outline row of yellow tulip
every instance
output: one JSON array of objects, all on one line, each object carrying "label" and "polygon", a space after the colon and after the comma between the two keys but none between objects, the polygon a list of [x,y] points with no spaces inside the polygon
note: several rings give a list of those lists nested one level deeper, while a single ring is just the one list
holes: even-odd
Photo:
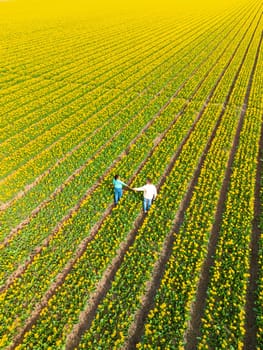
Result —
[{"label": "row of yellow tulip", "polygon": [[[3,269],[2,278],[6,279],[9,275],[14,270],[21,260],[25,259],[28,253],[33,247],[35,243],[35,245],[47,236],[48,232],[45,228],[49,225],[54,226],[58,218],[58,209],[55,216],[50,215],[50,209],[52,214],[55,209],[54,204],[55,203],[59,209],[60,207],[60,217],[62,218],[65,211],[69,209],[73,204],[72,200],[76,200],[74,196],[69,196],[69,192],[75,192],[74,188],[81,188],[82,185],[77,180],[77,187],[73,182],[73,186],[67,188],[67,190],[63,192],[63,194],[58,196],[55,201],[49,202],[49,208],[40,213],[27,227],[9,246],[5,251],[5,257],[9,256],[9,259],[4,261],[8,261],[8,266],[3,262]],[[24,246],[28,247],[26,249],[23,248],[23,253],[21,253],[21,250],[17,249],[18,242],[24,242]],[[39,235],[35,235],[36,227],[38,231],[39,230],[43,232],[43,236]],[[87,181],[86,176],[84,171],[84,175],[80,174],[82,178],[81,181]],[[63,203],[63,205],[56,204],[58,203]],[[32,235],[34,235],[34,240],[32,239]],[[175,89],[173,85],[172,90]],[[12,270],[9,270],[11,266]],[[41,230],[41,226],[43,229]]]},{"label": "row of yellow tulip", "polygon": [[[10,238],[8,246],[2,247],[5,253],[1,260],[4,263],[1,266],[1,282],[4,275],[6,279],[10,273],[27,257],[30,251],[44,240],[55,226],[78,201],[85,193],[89,187],[91,187],[110,166],[123,149],[127,148],[133,138],[137,136],[139,125],[142,129],[147,119],[151,120],[152,116],[159,110],[159,103],[165,104],[165,101],[162,102],[162,96],[159,96],[158,100],[149,104],[147,108],[140,113],[131,116],[130,120],[122,120],[122,116],[119,117],[99,133],[94,135],[90,142],[86,144],[84,156],[90,155],[91,156],[97,146],[101,147],[100,151],[91,159],[87,159],[85,165],[77,176],[64,184],[52,199],[47,202],[37,215],[33,215],[30,221],[23,229],[18,231],[16,236]],[[104,145],[104,137],[109,138],[122,126],[121,132]],[[65,171],[64,167],[60,167],[58,171]],[[9,211],[12,213],[12,206]],[[152,139],[150,146],[152,148]]]},{"label": "row of yellow tulip", "polygon": [[[124,196],[122,200],[122,205],[114,210],[111,216],[108,217],[97,234],[94,240],[90,242],[85,252],[69,274],[68,274],[64,283],[50,300],[48,305],[42,310],[41,315],[35,327],[26,334],[23,344],[32,344],[32,346],[39,346],[40,344],[36,338],[38,337],[49,346],[53,344],[59,345],[64,342],[68,331],[73,325],[77,321],[79,312],[84,306],[99,279],[101,279],[103,273],[116,254],[116,251],[119,247],[120,243],[124,241],[132,228],[134,221],[142,208],[135,195],[130,195]],[[166,139],[162,144],[159,145],[157,151],[136,179],[136,181],[143,181],[151,168],[154,179],[160,178],[167,165],[167,162],[160,161],[160,157],[169,159],[173,155],[175,143],[170,143],[171,147],[167,147]],[[127,160],[133,163],[141,153],[141,148],[138,146],[132,149]],[[47,326],[51,319],[58,320],[52,333],[47,331]],[[63,312],[64,306],[62,300],[65,299],[65,294],[69,303],[66,305],[67,313]],[[127,164],[123,163],[119,169],[129,174],[126,168]],[[158,166],[158,174],[154,174],[153,160]],[[174,130],[171,130],[171,139],[175,140]],[[182,126],[186,126],[184,120],[181,120]],[[144,137],[145,142],[148,142],[148,137]],[[181,136],[185,134],[185,128],[184,131]],[[191,114],[190,118],[194,118]],[[43,335],[47,333],[47,336]]]},{"label": "row of yellow tulip", "polygon": [[[107,31],[107,41],[105,44],[105,32],[100,33],[100,38],[94,39],[95,34],[93,31],[92,36],[76,33],[69,36],[64,33],[63,37],[54,35],[53,28],[49,29],[48,36],[52,37],[52,53],[47,57],[48,61],[43,62],[43,50],[36,50],[35,43],[32,44],[33,52],[30,51],[30,44],[34,41],[25,42],[22,59],[20,55],[15,61],[18,66],[17,74],[21,75],[21,65],[26,70],[27,74],[37,74],[43,78],[43,75],[49,73],[51,76],[44,76],[45,79],[40,79],[41,83],[55,83],[61,79],[59,72],[67,72],[69,76],[73,74],[72,68],[82,70],[78,63],[82,62],[83,67],[83,55],[89,58],[85,67],[85,73],[94,71],[94,62],[97,62],[96,67],[101,69],[101,62],[104,62],[104,67],[107,54],[112,56],[113,46],[115,48],[118,39],[118,50],[123,49],[119,52],[123,53],[125,48],[127,52],[127,40],[132,41],[136,40],[136,36],[142,37],[141,33],[136,31],[147,28],[134,28],[134,32],[124,38],[118,38],[118,25]],[[14,103],[18,104],[20,99],[27,102],[27,98],[32,99],[32,95],[24,96],[25,94],[33,93],[35,89],[34,82],[40,81],[34,77],[31,85],[31,79],[23,81],[21,77],[17,80],[11,81],[9,87],[1,90],[1,97],[5,96],[8,100],[0,99],[6,107],[9,102],[13,105]],[[45,47],[45,52],[51,48],[47,47],[46,39],[46,35],[40,35],[37,39],[38,45]],[[5,56],[3,51],[3,60],[5,63],[11,61],[13,66],[10,69],[14,70],[14,62],[12,55]],[[105,51],[104,61],[101,58],[100,47]],[[156,31],[162,29],[158,26],[155,30],[150,33],[154,35]],[[7,125],[7,121],[1,119],[1,125]],[[41,62],[41,69],[38,68],[38,62]],[[13,47],[17,47],[16,42],[13,42]],[[75,31],[75,26],[69,29]],[[56,80],[50,80],[48,79],[56,77]],[[81,57],[79,54],[79,49],[81,49]],[[17,38],[20,42],[21,47],[21,38]],[[23,61],[19,67],[19,61]],[[117,55],[117,51],[115,59],[119,58]],[[53,69],[55,63],[56,70]],[[3,75],[3,79],[7,76]],[[146,35],[146,30],[143,31]],[[6,81],[4,86],[6,88]],[[115,35],[112,35],[114,31]],[[100,62],[97,61],[99,58]]]},{"label": "row of yellow tulip", "polygon": [[[6,232],[8,233],[10,228],[10,223],[14,224],[20,220],[23,215],[30,213],[30,209],[39,201],[43,200],[47,195],[46,193],[55,189],[58,185],[58,181],[62,181],[77,167],[83,164],[85,158],[95,150],[100,145],[95,143],[100,139],[100,134],[103,135],[103,142],[105,142],[105,131],[108,127],[108,123],[112,123],[113,130],[114,132],[114,123],[119,123],[119,127],[128,120],[133,117],[134,113],[132,110],[140,110],[152,99],[142,94],[134,103],[129,105],[122,112],[123,115],[118,115],[118,119],[115,121],[109,118],[108,122],[106,122],[101,130],[90,138],[86,138],[86,141],[82,147],[68,157],[64,159],[64,161],[59,163],[59,168],[55,167],[51,173],[46,173],[41,182],[34,192],[30,191],[29,195],[16,202],[11,208],[4,213],[1,213],[1,221],[8,224],[7,225],[3,224],[2,235]],[[165,84],[165,91],[161,92],[168,96],[170,96],[178,87],[181,81],[177,81],[177,86],[173,80],[172,72],[168,70],[169,74],[164,72],[165,81],[170,80],[169,84]],[[162,89],[162,82],[159,84],[154,84],[154,88],[151,89],[152,96]],[[97,118],[94,118],[94,124],[91,124],[91,118],[90,123],[91,130],[94,129],[94,126],[99,117],[103,120],[104,114],[103,110],[101,113],[97,113]],[[65,140],[65,144],[58,146],[62,154],[68,148],[67,140]],[[78,133],[84,132],[81,126],[80,128],[76,129],[74,135],[73,139],[77,137]],[[112,115],[108,109],[107,113],[114,116],[115,109],[113,104],[112,109]],[[190,65],[188,68],[188,73],[192,69]],[[65,166],[68,169],[65,173]],[[89,144],[85,143],[89,140]],[[93,144],[94,148],[90,148]],[[13,214],[17,212],[17,216]]]},{"label": "row of yellow tulip", "polygon": [[260,223],[259,227],[261,231],[259,242],[258,257],[259,255],[258,268],[259,274],[258,278],[256,294],[257,298],[256,304],[255,306],[257,311],[256,312],[256,318],[257,334],[256,332],[258,349],[262,348],[263,346],[263,312],[262,308],[263,302],[263,240],[262,236],[263,224],[262,205],[263,201],[263,179],[261,178],[260,200],[261,204],[261,212]]},{"label": "row of yellow tulip", "polygon": [[[258,349],[263,348],[263,312],[262,308],[263,302],[263,238],[262,234],[263,230],[263,217],[262,213],[263,203],[263,181],[262,174],[261,172],[260,191],[258,194],[260,201],[260,212],[261,214],[259,222],[259,227],[260,233],[258,245],[258,255],[259,259],[258,264],[258,269],[259,273],[258,277],[256,295],[257,298],[255,307],[256,309],[256,325],[257,333],[256,331],[257,345]],[[262,86],[262,75],[258,69],[255,78],[255,85],[259,89],[252,89],[251,98],[254,102],[254,108],[251,108],[251,112],[252,118],[255,113],[260,113],[263,109],[263,101],[261,95],[260,86]],[[262,62],[263,56],[262,49],[259,53],[259,62]],[[258,160],[262,163],[262,157]],[[262,170],[262,166],[258,168]],[[262,134],[261,136],[261,142],[262,140]],[[262,155],[262,149],[260,154]]]},{"label": "row of yellow tulip", "polygon": [[[149,153],[153,143],[174,118],[174,116],[182,107],[183,99],[174,101],[146,132],[131,148],[128,155],[119,162],[104,179],[101,184],[93,193],[92,197],[86,197],[80,208],[52,238],[49,245],[45,247],[37,254],[20,279],[16,279],[10,288],[0,296],[4,306],[0,316],[2,341],[1,346],[8,346],[20,327],[24,325],[34,308],[49,288],[51,282],[70,260],[91,229],[92,225],[97,223],[112,200],[109,188],[113,174],[117,172],[124,174],[127,178],[132,176]],[[95,238],[89,242],[86,252],[76,263],[63,284],[49,301],[47,307],[43,309],[36,325],[26,333],[24,341],[18,348],[60,348],[65,341],[67,334],[72,328],[95,286],[114,257],[119,246],[126,239],[140,210],[136,193],[123,197],[120,207],[113,210],[112,215],[108,216]],[[179,81],[173,81],[168,85],[158,81],[158,89],[165,84],[165,90],[138,115],[138,105],[152,99],[145,96],[136,107],[136,116],[129,122],[125,119],[121,119],[123,125],[128,124],[114,140],[103,147],[91,163],[87,165],[74,181],[61,190],[55,201],[39,214],[21,233],[20,239],[26,233],[40,241],[10,241],[10,245],[4,250],[10,263],[6,268],[12,271],[13,254],[22,263],[34,246],[50,234],[48,226],[54,226],[85,192],[85,188],[91,187],[98,179],[98,169],[106,169],[145,125],[178,88],[182,82],[181,76]],[[174,170],[167,179],[167,183],[162,187],[158,201],[163,208],[157,208],[145,222],[149,227],[142,226],[136,239],[134,247],[140,248],[143,254],[150,249],[148,270],[145,274],[146,258],[132,247],[126,254],[125,263],[138,260],[138,275],[146,277],[136,282],[143,281],[142,286],[150,277],[154,262],[158,257],[165,236],[171,227],[173,217],[198,162],[198,154],[193,154],[193,148],[201,152],[214,124],[214,114],[218,115],[218,107],[210,105],[191,136]],[[203,95],[200,101],[192,103],[184,115],[180,116],[169,132],[136,178],[136,184],[143,181],[150,171],[157,183],[173,154],[195,119],[194,110],[200,110],[204,101],[205,91],[213,86],[210,77],[218,75],[218,70],[212,70],[203,88]],[[133,281],[135,272],[134,265],[126,264],[119,271],[130,272],[131,281],[122,281],[118,272],[116,279],[120,284],[115,283],[113,287],[118,291],[118,287],[126,283],[126,288]],[[123,343],[129,325],[127,317],[123,323],[123,328],[116,337],[112,331],[112,339],[108,344],[115,344],[116,348]],[[188,90],[187,98],[203,79],[206,69],[202,66],[192,81],[193,88]],[[173,193],[174,204],[165,195],[167,189],[176,189],[173,184],[175,176],[177,185],[183,192]],[[137,310],[130,295],[122,295],[121,300],[128,300],[126,312]],[[107,298],[101,309],[109,310],[119,310],[113,293],[112,304],[107,303]],[[116,126],[110,123],[105,133],[109,141]],[[146,235],[150,226],[156,237],[156,242]],[[113,79],[106,87],[115,87],[118,81]],[[221,51],[214,51],[214,58],[208,68],[216,61],[216,53]],[[125,318],[124,310],[120,310],[120,320]],[[166,217],[167,208],[171,208],[171,216]],[[171,73],[164,73],[167,78],[172,79]],[[105,338],[97,339],[103,342],[109,336],[105,333]],[[133,84],[132,75],[126,81]],[[140,92],[145,84],[141,79]],[[156,94],[155,87],[151,87],[150,91]],[[42,229],[47,232],[37,237]],[[85,339],[89,339],[88,332],[83,343],[86,347]],[[145,247],[148,241],[144,238],[149,238],[149,246]],[[124,82],[123,91],[128,86]],[[142,70],[143,74],[147,74],[147,70]],[[28,252],[23,245],[28,245]],[[133,298],[138,299],[134,292]],[[161,61],[154,63],[161,65]],[[165,311],[165,304],[161,312]],[[62,166],[59,171],[65,170]],[[189,161],[195,157],[195,161]],[[112,123],[118,122],[114,119]]]},{"label": "row of yellow tulip", "polygon": [[[70,61],[72,67],[77,67],[73,69],[78,69],[81,76],[89,74],[93,71],[97,72],[99,71],[101,76],[103,72],[103,71],[100,70],[103,68],[108,70],[106,71],[111,71],[111,66],[113,67],[117,65],[118,69],[123,69],[123,68],[122,61],[124,62],[129,62],[130,64],[129,54],[132,58],[132,56],[136,56],[135,53],[135,49],[133,46],[131,52],[132,53],[127,52],[127,40],[131,40],[131,38],[133,43],[134,39],[135,41],[134,34],[132,38],[127,37],[121,41],[116,41],[119,37],[115,38],[115,43],[113,40],[113,44],[114,44],[118,43],[117,47],[119,52],[120,51],[122,55],[119,57],[118,54],[120,52],[114,53],[116,59],[112,60],[113,51],[112,46],[112,42],[110,47],[107,47],[109,43],[103,45],[103,48],[108,50],[111,49],[109,54],[109,51],[108,54],[110,58],[105,57],[101,58],[101,53],[97,52],[95,56],[94,52],[91,56],[88,51],[91,50],[90,46],[90,42],[85,49],[83,47],[82,55],[88,55],[90,56],[89,57],[89,61],[83,66],[83,57],[78,57],[78,60],[75,59],[72,64],[72,56]],[[150,42],[151,43],[145,42],[143,35],[141,34],[140,40],[137,40],[136,44],[136,51],[137,51],[141,48],[142,44],[147,48],[146,52],[152,47],[149,44],[154,43],[160,39],[160,35],[163,39],[164,34],[163,33],[164,28],[160,28],[162,29],[161,31],[158,27],[155,31],[159,30],[158,36],[154,35],[155,33],[151,33],[154,40],[152,38]],[[174,34],[172,32],[179,29],[176,26],[172,31],[168,32],[166,27],[165,36],[166,34],[166,39],[162,41],[162,45],[166,46],[165,45],[166,40],[168,42],[169,37]],[[67,74],[69,76],[73,74],[67,65],[67,61],[66,63],[63,59],[64,64],[62,67]],[[59,70],[55,70],[56,78],[56,80],[62,80],[62,79],[59,75]],[[97,62],[97,63],[94,70],[94,65],[93,61],[97,59],[98,58],[100,58],[101,62]],[[50,78],[45,76],[43,76],[44,72],[39,72],[39,76],[41,74],[43,78]],[[149,33],[144,33],[144,37],[148,35],[148,42],[150,37]],[[47,66],[50,68],[51,70],[53,67],[53,62]],[[74,81],[77,81],[76,74],[76,72],[74,72]],[[66,46],[61,54],[60,52],[60,58],[64,53],[66,49]],[[91,74],[89,77],[90,80],[94,80]],[[118,61],[120,57],[123,59],[120,62]],[[79,62],[82,62],[82,64],[79,68]],[[92,61],[92,63],[88,63],[91,61]],[[170,43],[171,45],[171,41],[170,39]],[[72,42],[71,45],[73,45]],[[145,45],[147,43],[148,45]],[[85,50],[86,48],[87,52]],[[179,33],[180,35],[180,30]],[[95,48],[96,50],[96,45]],[[94,51],[94,46],[93,49]]]}]

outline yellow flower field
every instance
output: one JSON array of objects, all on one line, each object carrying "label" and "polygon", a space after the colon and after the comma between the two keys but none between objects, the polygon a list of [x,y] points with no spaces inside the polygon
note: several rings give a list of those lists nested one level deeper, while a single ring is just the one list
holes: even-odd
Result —
[{"label": "yellow flower field", "polygon": [[[261,349],[263,345],[263,277],[262,220],[263,146],[262,1],[250,0],[195,1],[163,0],[120,1],[0,0],[1,37],[0,42],[0,349],[110,349]],[[144,185],[148,176],[156,186],[158,194],[147,214],[143,210],[143,194],[132,189]],[[128,186],[123,186],[123,195],[116,205],[113,200],[113,178],[117,173]]]}]

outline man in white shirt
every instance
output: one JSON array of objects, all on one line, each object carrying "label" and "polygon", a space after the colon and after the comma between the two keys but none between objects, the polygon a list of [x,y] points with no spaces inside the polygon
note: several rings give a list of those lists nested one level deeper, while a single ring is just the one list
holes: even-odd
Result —
[{"label": "man in white shirt", "polygon": [[146,212],[150,209],[153,199],[154,201],[157,195],[157,191],[156,186],[152,184],[151,179],[147,178],[146,185],[143,186],[138,188],[133,188],[133,190],[138,191],[143,191],[144,193],[143,208],[145,213],[148,213]]}]

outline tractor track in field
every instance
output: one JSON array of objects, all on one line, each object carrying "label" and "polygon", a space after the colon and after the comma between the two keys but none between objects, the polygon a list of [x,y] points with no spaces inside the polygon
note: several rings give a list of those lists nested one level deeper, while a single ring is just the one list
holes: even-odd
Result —
[{"label": "tractor track in field", "polygon": [[[188,206],[192,197],[193,190],[196,184],[208,151],[211,145],[224,113],[225,106],[223,106],[223,110],[217,122],[205,149],[200,159],[199,163],[192,180],[189,186],[184,199],[181,204],[174,222],[173,228],[165,241],[164,248],[161,257],[155,265],[153,276],[147,285],[146,292],[142,304],[142,308],[137,312],[134,322],[130,328],[130,333],[127,341],[124,347],[126,349],[134,349],[142,334],[144,321],[153,303],[154,297],[159,286],[164,272],[165,265],[171,254],[174,237],[174,231],[177,231],[183,222],[184,213]],[[111,286],[113,279],[121,264],[128,249],[133,243],[135,239],[136,233],[141,226],[146,215],[142,213],[136,220],[134,229],[130,232],[126,241],[121,247],[116,257],[104,274],[95,291],[90,298],[89,306],[80,314],[79,323],[75,325],[72,331],[67,338],[66,350],[73,350],[78,344],[82,335],[90,326],[94,318],[99,305],[106,295]],[[232,61],[237,49],[236,49],[228,64],[224,69],[204,104],[198,116],[166,169],[157,187],[158,191],[165,182],[166,177],[169,175],[184,146],[187,142],[196,125],[202,116],[206,108],[225,72]],[[230,91],[227,100],[230,98]],[[196,92],[201,85],[199,84]]]},{"label": "tractor track in field", "polygon": [[[246,313],[246,323],[245,328],[246,330],[244,346],[244,350],[255,350],[257,346],[256,339],[257,330],[256,321],[256,314],[255,310],[256,298],[257,283],[259,275],[259,244],[261,232],[260,227],[260,218],[262,215],[262,208],[260,198],[261,179],[263,175],[263,120],[262,118],[261,135],[259,142],[259,150],[257,162],[257,171],[255,189],[254,215],[253,228],[251,240],[251,249],[250,272],[250,277],[247,294]],[[254,75],[258,61],[260,49],[262,45],[263,33],[262,33],[256,56],[255,62],[251,73],[250,80],[250,87],[252,84]],[[245,105],[247,105],[249,97],[249,94],[246,95]]]},{"label": "tractor track in field", "polygon": [[[203,264],[199,282],[197,289],[195,302],[193,302],[191,310],[191,316],[188,328],[185,334],[186,343],[185,348],[187,350],[192,350],[197,348],[198,337],[200,336],[201,319],[203,315],[206,299],[208,286],[210,279],[210,270],[214,263],[214,258],[220,231],[227,193],[232,173],[232,167],[239,143],[239,139],[243,124],[247,108],[247,105],[252,84],[253,78],[258,60],[260,45],[261,47],[262,37],[256,55],[253,68],[250,77],[249,83],[241,112],[239,121],[229,158],[222,187],[220,193],[215,216],[215,221],[211,230],[207,256]],[[227,99],[224,104],[226,106],[234,88],[235,83],[241,70],[262,16],[262,13],[256,26],[237,72],[232,84],[230,88],[230,92]],[[252,289],[254,290],[255,286],[255,274],[258,270],[252,268],[254,272],[252,279],[253,279],[253,285]],[[253,315],[249,315],[250,323],[254,324]],[[253,240],[258,241],[258,234],[256,231]],[[256,248],[255,249],[253,260],[254,261],[257,255]],[[249,313],[253,312],[250,304]],[[224,114],[224,109],[221,113]]]}]

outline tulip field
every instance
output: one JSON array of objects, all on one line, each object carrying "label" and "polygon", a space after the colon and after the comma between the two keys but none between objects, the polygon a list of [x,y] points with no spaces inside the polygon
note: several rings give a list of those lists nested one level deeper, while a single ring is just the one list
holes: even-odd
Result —
[{"label": "tulip field", "polygon": [[[176,6],[163,13],[131,12],[119,16],[57,15],[22,15],[17,12],[15,21],[12,12],[17,3],[0,2],[1,33],[0,42],[0,349],[16,350],[89,349],[216,350],[263,349],[263,27],[263,2],[254,0],[229,0],[225,6],[196,10],[176,11]],[[156,186],[158,194],[148,213],[144,213],[142,207],[143,193],[131,190],[145,184],[148,176]],[[113,201],[113,178],[116,173],[129,187],[123,187],[123,195],[116,206]]]}]

